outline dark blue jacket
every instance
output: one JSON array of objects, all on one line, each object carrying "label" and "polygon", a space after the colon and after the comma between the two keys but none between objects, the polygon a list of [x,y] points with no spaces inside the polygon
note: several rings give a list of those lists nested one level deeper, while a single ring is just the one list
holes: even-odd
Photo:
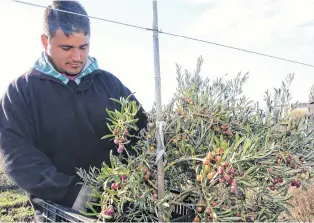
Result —
[{"label": "dark blue jacket", "polygon": [[[81,187],[76,184],[80,180],[76,174],[76,168],[83,168],[88,171],[89,167],[94,166],[99,168],[104,161],[108,163],[110,150],[116,151],[116,147],[111,140],[100,140],[105,135],[109,133],[106,123],[107,114],[105,108],[111,110],[120,108],[119,104],[108,98],[128,97],[132,93],[113,75],[105,71],[97,70],[84,77],[79,85],[72,80],[66,85],[56,78],[40,73],[33,68],[31,71],[12,82],[5,93],[0,102],[0,153],[4,162],[3,167],[5,171],[17,184],[21,188],[28,192],[30,196],[48,200],[68,206],[72,205]],[[143,110],[139,114],[139,128],[146,127],[146,117]]]}]

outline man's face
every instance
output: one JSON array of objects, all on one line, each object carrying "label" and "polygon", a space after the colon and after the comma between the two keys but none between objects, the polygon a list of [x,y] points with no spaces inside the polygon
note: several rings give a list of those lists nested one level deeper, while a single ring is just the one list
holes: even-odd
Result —
[{"label": "man's face", "polygon": [[84,32],[74,32],[68,37],[64,34],[62,30],[58,29],[55,36],[49,39],[44,35],[42,35],[42,42],[46,52],[50,57],[52,61],[59,71],[64,73],[68,75],[75,75],[79,73],[83,68],[87,60],[89,52],[89,39],[90,39],[89,35],[85,35]]}]

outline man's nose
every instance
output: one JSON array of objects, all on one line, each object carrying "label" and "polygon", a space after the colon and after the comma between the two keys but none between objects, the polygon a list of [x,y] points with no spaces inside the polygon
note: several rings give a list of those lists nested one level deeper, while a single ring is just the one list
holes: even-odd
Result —
[{"label": "man's nose", "polygon": [[76,61],[80,61],[80,50],[78,49],[73,49],[72,54],[71,56],[72,60]]}]

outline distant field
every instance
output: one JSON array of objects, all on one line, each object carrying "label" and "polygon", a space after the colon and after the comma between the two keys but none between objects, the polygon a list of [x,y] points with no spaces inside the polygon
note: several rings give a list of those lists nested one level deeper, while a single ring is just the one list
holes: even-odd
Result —
[{"label": "distant field", "polygon": [[9,180],[7,178],[4,174],[0,168],[0,222],[28,222],[33,221],[33,211],[31,207],[28,202],[27,198],[24,192],[20,190]]}]

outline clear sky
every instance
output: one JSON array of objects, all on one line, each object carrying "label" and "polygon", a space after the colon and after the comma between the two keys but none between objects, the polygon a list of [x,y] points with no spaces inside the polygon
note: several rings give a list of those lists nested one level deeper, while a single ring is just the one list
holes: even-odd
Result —
[{"label": "clear sky", "polygon": [[[257,1],[243,0],[158,0],[159,28],[165,31],[203,39],[219,43],[269,54],[306,63],[313,64],[314,41],[314,19],[313,15],[314,1],[310,0],[297,1],[293,0],[261,0]],[[307,103],[310,86],[314,84],[314,68],[290,63],[211,45],[168,36],[160,35],[160,52],[162,87],[162,100],[165,104],[173,95],[176,89],[176,71],[175,62],[193,72],[197,58],[201,55],[205,58],[202,75],[212,79],[227,74],[231,77],[240,72],[249,72],[250,77],[245,89],[248,96],[255,100],[263,100],[265,90],[278,86],[287,74],[295,72],[295,79],[291,88],[293,99]],[[153,41],[151,32],[131,28],[91,19],[92,34],[91,39],[91,55],[98,59],[100,67],[113,73],[132,91],[136,92],[138,98],[146,109],[150,109],[154,101],[154,80]],[[1,32],[0,39],[2,44],[1,51],[2,72],[0,76],[0,90],[1,94],[10,81],[20,75],[32,66],[42,51],[40,36],[42,29],[42,22],[43,9],[14,2],[10,0],[0,0],[0,14]],[[152,24],[152,0],[80,0],[90,15],[151,28]],[[46,6],[52,1],[46,0],[24,0],[30,2]]]}]

